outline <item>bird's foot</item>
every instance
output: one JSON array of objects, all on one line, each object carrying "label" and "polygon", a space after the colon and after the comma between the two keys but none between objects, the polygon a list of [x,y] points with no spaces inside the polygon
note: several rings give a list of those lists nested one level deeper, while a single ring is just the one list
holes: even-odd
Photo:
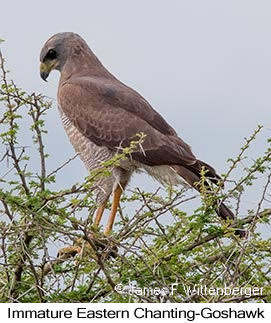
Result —
[{"label": "bird's foot", "polygon": [[57,258],[66,259],[68,259],[74,257],[78,255],[81,255],[83,250],[80,246],[74,245],[72,246],[67,246],[62,248],[58,251]]},{"label": "bird's foot", "polygon": [[73,257],[80,258],[89,256],[91,257],[100,256],[104,258],[111,257],[116,258],[117,256],[118,248],[114,245],[112,243],[107,237],[97,237],[92,234],[88,234],[85,238],[78,238],[74,243],[74,245],[61,248],[58,252],[57,258],[66,259],[75,258]]}]

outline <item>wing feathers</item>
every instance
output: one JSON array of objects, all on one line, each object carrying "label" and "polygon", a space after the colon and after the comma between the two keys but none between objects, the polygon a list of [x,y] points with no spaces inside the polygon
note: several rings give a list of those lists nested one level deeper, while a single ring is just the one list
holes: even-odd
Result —
[{"label": "wing feathers", "polygon": [[88,77],[74,78],[60,85],[58,93],[58,100],[62,110],[83,135],[99,146],[105,146],[112,150],[116,150],[119,146],[128,147],[131,141],[137,139],[136,134],[143,132],[146,136],[143,146],[144,153],[139,149],[132,154],[133,159],[148,165],[178,164],[189,165],[196,163],[196,159],[188,145],[178,138],[175,132],[157,112],[136,92],[120,83],[110,81],[110,88],[104,79],[100,79]]}]

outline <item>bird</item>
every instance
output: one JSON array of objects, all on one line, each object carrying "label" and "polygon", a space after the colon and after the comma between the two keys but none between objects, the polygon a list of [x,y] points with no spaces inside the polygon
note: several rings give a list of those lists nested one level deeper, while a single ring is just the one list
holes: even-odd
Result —
[{"label": "bird", "polygon": [[[170,185],[187,185],[201,192],[199,183],[202,177],[202,169],[204,169],[205,177],[204,184],[212,195],[211,188],[212,183],[219,185],[221,178],[213,167],[197,158],[193,153],[189,145],[183,141],[169,124],[151,105],[147,100],[136,91],[119,80],[104,66],[82,37],[76,33],[70,32],[61,32],[54,35],[47,40],[41,50],[40,57],[40,76],[46,82],[51,71],[56,70],[60,72],[60,76],[57,94],[58,107],[64,128],[72,145],[90,172],[100,168],[103,163],[110,160],[125,148],[130,147],[132,141],[137,141],[139,132],[144,134],[144,141],[117,164],[113,166],[109,176],[97,179],[95,186],[97,205],[94,224],[99,226],[109,198],[113,195],[112,205],[107,223],[104,230],[104,235],[109,236],[111,234],[122,194],[134,173],[139,172],[145,172],[165,186]],[[215,201],[213,206],[218,216],[225,220],[229,219],[234,220],[236,215],[221,201]],[[237,230],[239,235],[243,230]]]}]

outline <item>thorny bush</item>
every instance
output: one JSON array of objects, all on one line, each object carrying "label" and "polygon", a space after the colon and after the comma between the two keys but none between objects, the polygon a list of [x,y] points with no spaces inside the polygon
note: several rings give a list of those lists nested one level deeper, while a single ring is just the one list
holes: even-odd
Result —
[{"label": "thorny bush", "polygon": [[[93,227],[92,220],[96,205],[92,190],[96,176],[108,176],[110,167],[126,156],[130,148],[106,164],[98,171],[89,175],[84,182],[54,190],[60,172],[65,172],[66,167],[76,156],[50,170],[47,165],[50,157],[44,144],[44,138],[50,135],[50,126],[45,122],[46,114],[53,104],[41,95],[27,93],[17,87],[13,81],[8,79],[2,54],[0,60],[0,197],[0,302],[232,302],[254,301],[259,302],[271,302],[271,296],[270,191],[270,160],[271,152],[270,139],[266,145],[266,151],[244,168],[242,162],[262,127],[258,126],[252,135],[247,138],[237,157],[229,160],[229,170],[223,177],[222,184],[226,184],[227,190],[222,190],[222,185],[214,189],[214,195],[202,194],[201,206],[188,214],[182,211],[182,205],[199,197],[186,188],[159,188],[154,192],[145,192],[137,188],[121,198],[125,207],[119,210],[119,221],[112,235],[105,239],[100,228]],[[235,223],[225,222],[218,218],[212,208],[210,198],[221,198],[233,208],[238,218]],[[212,288],[262,288],[260,295],[211,293],[198,293],[192,288],[201,286]],[[254,208],[241,213],[240,206],[246,190],[259,184],[258,179],[265,182]],[[248,231],[247,238],[241,239],[233,233],[236,226]],[[69,245],[77,246],[84,251],[76,255],[69,251]],[[32,142],[22,142],[22,132],[29,132]],[[240,175],[238,179],[231,174],[237,169]],[[171,293],[171,284],[176,284],[176,290]],[[130,211],[135,202],[138,206],[137,210]]]}]

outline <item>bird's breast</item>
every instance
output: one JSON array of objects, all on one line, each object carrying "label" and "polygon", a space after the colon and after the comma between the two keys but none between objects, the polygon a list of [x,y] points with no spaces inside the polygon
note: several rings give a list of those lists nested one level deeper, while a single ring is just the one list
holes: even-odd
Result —
[{"label": "bird's breast", "polygon": [[59,110],[64,128],[71,143],[76,152],[79,153],[80,157],[84,163],[86,167],[90,171],[100,166],[102,162],[106,161],[110,159],[114,156],[114,153],[107,148],[108,147],[98,146],[89,139],[82,134],[74,125],[72,121],[63,111],[59,105]]}]

